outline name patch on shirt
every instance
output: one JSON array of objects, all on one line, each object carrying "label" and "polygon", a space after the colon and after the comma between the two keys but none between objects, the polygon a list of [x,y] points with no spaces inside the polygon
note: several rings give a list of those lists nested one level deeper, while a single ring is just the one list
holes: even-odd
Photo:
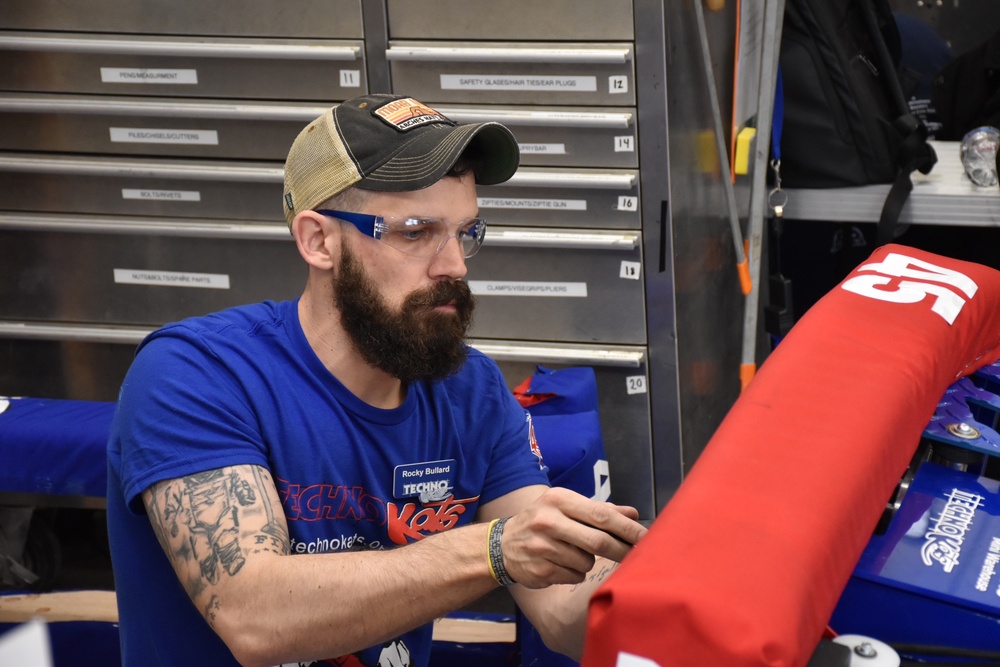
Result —
[{"label": "name patch on shirt", "polygon": [[456,459],[407,464],[396,466],[394,470],[393,491],[393,496],[398,499],[418,497],[423,503],[442,500],[453,494],[453,484],[456,474]]}]

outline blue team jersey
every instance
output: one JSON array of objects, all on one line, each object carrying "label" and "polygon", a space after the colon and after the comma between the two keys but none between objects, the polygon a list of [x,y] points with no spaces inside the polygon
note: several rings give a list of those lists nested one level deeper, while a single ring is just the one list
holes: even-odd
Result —
[{"label": "blue team jersey", "polygon": [[[122,386],[109,440],[108,518],[125,665],[236,665],[234,658],[196,610],[176,578],[145,516],[140,493],[154,483],[232,465],[255,464],[270,470],[285,510],[293,554],[394,548],[473,521],[479,506],[523,486],[548,483],[539,455],[530,447],[526,414],[508,390],[496,363],[473,349],[458,373],[442,381],[410,384],[403,405],[389,410],[372,407],[351,394],[323,365],[305,339],[297,317],[297,301],[244,306],[166,326],[144,339]],[[410,655],[410,665],[427,665],[431,646],[430,625],[402,636],[389,647],[375,647],[353,658],[355,664],[377,666],[382,650]]]}]

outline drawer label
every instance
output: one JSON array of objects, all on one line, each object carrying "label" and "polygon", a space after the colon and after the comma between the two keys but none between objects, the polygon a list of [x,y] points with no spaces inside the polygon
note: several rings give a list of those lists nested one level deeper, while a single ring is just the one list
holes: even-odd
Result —
[{"label": "drawer label", "polygon": [[491,90],[526,91],[531,90],[569,92],[597,92],[597,78],[593,76],[530,76],[517,74],[511,75],[455,74],[440,74],[441,90],[474,90],[487,91]]},{"label": "drawer label", "polygon": [[360,70],[340,70],[339,74],[340,82],[340,86],[344,88],[359,88],[361,84],[361,74]]},{"label": "drawer label", "polygon": [[520,143],[519,147],[521,154],[539,154],[562,155],[566,154],[566,149],[565,144],[560,143],[552,144],[530,144]]},{"label": "drawer label", "polygon": [[213,130],[156,129],[148,128],[127,128],[109,127],[111,141],[118,143],[144,143],[167,144],[193,144],[218,145],[218,132]]},{"label": "drawer label", "polygon": [[102,83],[166,84],[171,85],[194,85],[198,84],[197,70],[191,69],[143,69],[107,68],[100,68]]},{"label": "drawer label", "polygon": [[114,273],[114,283],[119,284],[148,285],[170,287],[185,287],[215,289],[230,289],[229,275],[224,274],[216,274],[181,272],[162,271],[139,269],[123,269],[115,268]]},{"label": "drawer label", "polygon": [[616,136],[614,139],[614,152],[635,152],[635,138],[632,136]]},{"label": "drawer label", "polygon": [[616,210],[627,212],[636,212],[638,209],[638,197],[632,196],[619,196]]},{"label": "drawer label", "polygon": [[587,211],[587,200],[542,199],[508,198],[491,197],[491,198],[478,198],[478,204],[480,208],[497,209],[539,209],[583,211]]},{"label": "drawer label", "polygon": [[620,278],[634,280],[639,280],[641,275],[641,263],[632,261],[622,261],[620,268]]},{"label": "drawer label", "polygon": [[623,75],[609,76],[609,94],[623,94],[628,92],[629,88],[628,81],[628,77]]},{"label": "drawer label", "polygon": [[483,296],[518,296],[541,297],[565,297],[584,298],[588,296],[586,283],[578,282],[535,282],[513,281],[471,280],[467,282],[473,294]]},{"label": "drawer label", "polygon": [[138,189],[128,189],[122,188],[122,198],[126,200],[171,201],[201,202],[200,192],[196,191],[182,191],[160,190]]},{"label": "drawer label", "polygon": [[627,394],[631,395],[647,393],[646,382],[646,378],[643,374],[638,376],[630,376],[626,378],[626,386]]}]

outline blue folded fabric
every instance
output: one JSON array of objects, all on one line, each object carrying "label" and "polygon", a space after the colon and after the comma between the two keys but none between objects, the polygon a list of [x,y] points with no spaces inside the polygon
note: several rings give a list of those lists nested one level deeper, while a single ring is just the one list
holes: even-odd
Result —
[{"label": "blue folded fabric", "polygon": [[111,402],[34,398],[13,398],[0,400],[0,405],[10,403],[0,415],[0,492],[8,492],[105,497],[107,476],[106,446],[115,404]]}]

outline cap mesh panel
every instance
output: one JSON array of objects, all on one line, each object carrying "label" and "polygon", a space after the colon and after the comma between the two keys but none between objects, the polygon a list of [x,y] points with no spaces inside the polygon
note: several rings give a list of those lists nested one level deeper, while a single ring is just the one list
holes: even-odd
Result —
[{"label": "cap mesh panel", "polygon": [[[330,121],[332,115],[328,112],[304,129],[294,142],[285,164],[285,181],[284,190],[286,197],[284,208],[286,220],[290,226],[297,212],[310,209],[358,182],[361,176],[347,149]],[[292,201],[292,209],[288,207],[287,197],[290,193]]]}]

